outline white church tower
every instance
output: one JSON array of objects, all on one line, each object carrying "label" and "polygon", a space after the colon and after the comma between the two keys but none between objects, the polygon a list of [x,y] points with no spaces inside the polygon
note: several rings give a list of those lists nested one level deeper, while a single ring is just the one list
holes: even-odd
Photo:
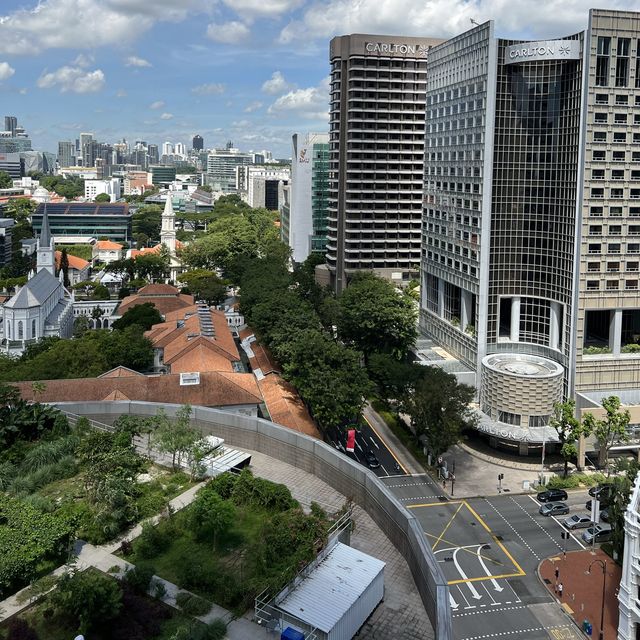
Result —
[{"label": "white church tower", "polygon": [[41,231],[37,243],[37,266],[36,271],[39,272],[46,269],[52,276],[55,276],[55,252],[53,240],[50,230],[46,204],[45,203],[43,215]]},{"label": "white church tower", "polygon": [[161,220],[161,235],[160,233],[161,243],[167,247],[171,256],[175,256],[176,248],[175,212],[173,211],[171,192],[168,192],[166,201]]}]

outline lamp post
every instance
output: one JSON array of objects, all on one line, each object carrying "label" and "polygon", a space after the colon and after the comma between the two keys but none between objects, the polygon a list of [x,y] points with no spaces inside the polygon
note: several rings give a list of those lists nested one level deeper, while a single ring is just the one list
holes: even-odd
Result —
[{"label": "lamp post", "polygon": [[590,575],[592,566],[595,564],[601,565],[603,573],[602,601],[601,606],[601,615],[599,636],[599,640],[604,640],[604,614],[605,606],[606,584],[606,578],[607,562],[596,558],[589,566],[585,574]]},{"label": "lamp post", "polygon": [[546,428],[544,425],[542,429],[543,430],[542,451],[541,460],[540,483],[542,485],[544,485],[544,464],[545,460],[546,438]]}]

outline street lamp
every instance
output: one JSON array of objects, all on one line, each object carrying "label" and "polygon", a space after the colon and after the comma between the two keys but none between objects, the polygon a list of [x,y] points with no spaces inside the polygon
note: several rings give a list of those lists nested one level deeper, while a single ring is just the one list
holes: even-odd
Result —
[{"label": "street lamp", "polygon": [[546,438],[546,428],[547,427],[543,426],[543,435],[542,448],[541,463],[540,480],[540,484],[544,484],[544,464],[545,460]]},{"label": "street lamp", "polygon": [[601,607],[601,618],[600,625],[599,640],[604,640],[604,615],[605,605],[606,583],[606,576],[607,562],[596,558],[589,566],[585,574],[590,576],[591,572],[591,569],[594,564],[600,564],[602,568],[603,574],[602,602]]}]

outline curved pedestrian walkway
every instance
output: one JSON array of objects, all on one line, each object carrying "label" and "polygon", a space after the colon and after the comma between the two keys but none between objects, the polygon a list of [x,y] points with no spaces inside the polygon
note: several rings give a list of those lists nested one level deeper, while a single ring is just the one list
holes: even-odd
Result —
[{"label": "curved pedestrian walkway", "polygon": [[591,638],[599,638],[600,622],[603,611],[602,605],[603,587],[603,566],[606,561],[606,586],[604,596],[604,638],[613,638],[617,636],[618,617],[619,613],[617,595],[621,578],[621,567],[610,557],[597,546],[594,551],[587,549],[554,556],[543,560],[538,567],[538,576],[548,590],[556,599],[558,604],[583,632],[585,623],[589,623],[592,629]]}]

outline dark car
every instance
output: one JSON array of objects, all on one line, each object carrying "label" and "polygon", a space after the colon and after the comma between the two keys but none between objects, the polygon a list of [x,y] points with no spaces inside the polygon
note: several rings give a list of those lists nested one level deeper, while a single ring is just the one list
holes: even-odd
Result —
[{"label": "dark car", "polygon": [[551,502],[544,504],[539,507],[539,513],[544,516],[555,516],[568,514],[570,510],[568,504],[561,502]]},{"label": "dark car", "polygon": [[610,509],[606,508],[600,511],[600,519],[605,522],[610,522],[609,515],[609,510]]},{"label": "dark car", "polygon": [[365,459],[368,467],[372,469],[374,469],[380,467],[380,464],[376,456],[371,452],[367,452],[365,455]]},{"label": "dark car", "polygon": [[566,491],[562,489],[550,489],[545,491],[538,494],[537,497],[538,501],[543,502],[550,502],[563,501],[569,499]]},{"label": "dark car", "polygon": [[602,484],[602,485],[591,487],[588,492],[591,497],[596,497],[600,500],[610,500],[612,496],[614,490],[613,485],[609,484]]}]

